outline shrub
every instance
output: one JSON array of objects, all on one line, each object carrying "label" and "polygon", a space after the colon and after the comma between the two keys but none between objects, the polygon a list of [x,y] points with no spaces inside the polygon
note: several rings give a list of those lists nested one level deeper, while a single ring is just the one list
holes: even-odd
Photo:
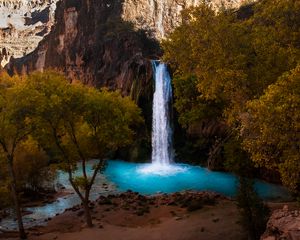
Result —
[{"label": "shrub", "polygon": [[241,223],[244,228],[247,232],[249,240],[259,240],[261,236],[265,230],[266,226],[270,213],[269,209],[263,202],[259,197],[255,191],[252,180],[247,179],[243,177],[239,177],[239,186],[237,196],[237,205],[240,211],[241,215]]}]

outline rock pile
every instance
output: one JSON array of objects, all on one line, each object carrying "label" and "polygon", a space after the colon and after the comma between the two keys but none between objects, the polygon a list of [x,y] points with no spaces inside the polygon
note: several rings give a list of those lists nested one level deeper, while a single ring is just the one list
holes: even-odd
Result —
[{"label": "rock pile", "polygon": [[188,191],[170,194],[160,194],[153,196],[145,196],[135,192],[130,191],[116,195],[100,196],[96,203],[99,205],[106,205],[111,207],[106,210],[119,208],[128,211],[130,211],[139,216],[149,213],[151,206],[158,207],[163,205],[172,206],[178,206],[182,208],[185,208],[189,211],[193,211],[197,210],[201,208],[205,205],[212,205],[216,204],[218,199],[224,199],[226,198],[216,193],[206,192],[198,192]]}]

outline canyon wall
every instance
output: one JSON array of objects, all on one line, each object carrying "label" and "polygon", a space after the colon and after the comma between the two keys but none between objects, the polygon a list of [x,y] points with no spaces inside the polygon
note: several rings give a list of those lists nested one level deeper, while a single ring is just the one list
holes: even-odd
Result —
[{"label": "canyon wall", "polygon": [[63,71],[71,79],[78,79],[86,84],[98,87],[106,87],[112,89],[120,89],[124,95],[139,94],[140,89],[144,89],[152,80],[152,75],[151,64],[149,59],[155,56],[158,51],[158,46],[154,40],[148,39],[143,31],[136,31],[130,23],[125,21],[121,18],[122,10],[122,0],[66,0],[58,2],[56,14],[56,22],[50,34],[45,37],[39,44],[36,50],[22,58],[11,60],[7,67],[10,72],[26,73],[36,70],[42,71],[48,68],[54,68]]},{"label": "canyon wall", "polygon": [[54,22],[54,16],[57,0],[0,0],[0,65],[3,66],[7,64],[11,57],[20,58],[33,51],[37,47],[39,42],[49,33]]},{"label": "canyon wall", "polygon": [[[180,20],[180,14],[182,10],[191,6],[196,6],[203,2],[203,0],[140,0],[136,1],[132,0],[124,0],[122,17],[127,21],[133,22],[136,28],[140,29],[144,29],[148,31],[154,37],[158,39],[164,38],[169,33],[179,24]],[[246,1],[242,0],[205,0],[206,3],[212,5],[216,9],[221,7],[230,8],[236,8]]]},{"label": "canyon wall", "polygon": [[[6,67],[10,72],[16,71],[20,73],[25,73],[36,70],[42,71],[47,68],[55,68],[64,72],[72,79],[78,79],[86,84],[98,87],[104,86],[113,89],[120,89],[124,95],[140,95],[142,90],[152,81],[152,68],[149,60],[161,56],[158,41],[173,29],[180,22],[180,11],[186,7],[199,4],[200,0],[72,0],[62,0],[58,2],[56,14],[56,22],[50,34],[46,36],[32,53],[20,58],[13,52],[14,58]],[[228,7],[236,7],[243,0],[227,0],[223,3]],[[220,0],[207,1],[217,7],[221,4]],[[36,0],[36,6],[44,6],[46,1]],[[47,4],[55,4],[57,0],[48,0]],[[29,51],[33,49],[33,45],[29,44]],[[19,42],[23,47],[27,48],[26,44]],[[2,52],[7,54],[8,46]],[[16,8],[6,4],[8,8]],[[6,42],[9,38],[5,37]]]}]

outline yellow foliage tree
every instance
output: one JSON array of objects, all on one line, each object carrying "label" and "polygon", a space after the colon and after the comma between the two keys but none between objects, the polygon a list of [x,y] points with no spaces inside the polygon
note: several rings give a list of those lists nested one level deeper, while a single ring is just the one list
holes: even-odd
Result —
[{"label": "yellow foliage tree", "polygon": [[248,102],[247,106],[248,110],[242,121],[242,132],[244,139],[244,147],[250,154],[254,162],[259,166],[263,166],[280,172],[283,183],[293,190],[299,190],[300,184],[300,65],[292,71],[283,75],[275,84],[270,85],[263,95],[258,99]]}]

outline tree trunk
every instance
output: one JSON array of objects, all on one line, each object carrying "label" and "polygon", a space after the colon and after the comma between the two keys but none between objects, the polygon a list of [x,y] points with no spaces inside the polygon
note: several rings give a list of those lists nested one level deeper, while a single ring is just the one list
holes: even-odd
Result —
[{"label": "tree trunk", "polygon": [[81,203],[83,203],[85,215],[86,221],[86,223],[89,228],[93,227],[92,219],[89,207],[89,203],[88,199],[86,199]]},{"label": "tree trunk", "polygon": [[16,213],[17,221],[18,221],[19,235],[20,239],[27,239],[27,238],[23,224],[21,209],[20,202],[18,196],[17,190],[17,186],[15,172],[13,166],[13,161],[12,157],[9,157],[8,160],[8,164],[9,172],[11,180],[11,190],[14,202],[15,209]]},{"label": "tree trunk", "polygon": [[72,173],[73,172],[69,169],[68,173],[69,175],[69,180],[73,188],[77,194],[80,198],[83,206],[84,207],[84,211],[86,220],[86,223],[88,227],[93,227],[91,213],[90,214],[89,203],[89,195],[90,189],[86,190],[84,195],[81,193],[79,189],[76,185],[73,180]]}]

